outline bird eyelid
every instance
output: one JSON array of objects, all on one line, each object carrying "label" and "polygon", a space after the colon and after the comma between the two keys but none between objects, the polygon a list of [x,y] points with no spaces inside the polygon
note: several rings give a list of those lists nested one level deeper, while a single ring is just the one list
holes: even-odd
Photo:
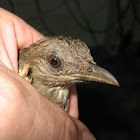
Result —
[{"label": "bird eyelid", "polygon": [[62,62],[60,58],[58,56],[51,54],[52,55],[48,55],[46,59],[47,62],[49,66],[53,69],[57,69],[61,67],[62,66]]}]

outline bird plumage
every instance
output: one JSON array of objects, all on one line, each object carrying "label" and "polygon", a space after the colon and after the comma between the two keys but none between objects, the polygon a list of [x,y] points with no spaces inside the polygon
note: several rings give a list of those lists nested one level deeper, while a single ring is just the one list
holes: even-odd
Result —
[{"label": "bird plumage", "polygon": [[[57,104],[66,110],[67,110],[68,106],[68,97],[70,84],[79,82],[88,81],[96,81],[108,83],[110,82],[110,84],[118,85],[117,81],[115,79],[110,73],[105,70],[101,68],[98,68],[91,55],[89,49],[85,43],[79,40],[73,39],[71,37],[59,36],[50,36],[42,39],[33,44],[26,48],[20,50],[19,53],[19,73],[26,73],[23,77],[28,81],[36,88],[37,88],[40,93],[53,102]],[[104,74],[102,76],[102,73],[106,73]],[[28,64],[28,68],[26,68],[27,66]],[[97,72],[100,71],[100,73]]]}]

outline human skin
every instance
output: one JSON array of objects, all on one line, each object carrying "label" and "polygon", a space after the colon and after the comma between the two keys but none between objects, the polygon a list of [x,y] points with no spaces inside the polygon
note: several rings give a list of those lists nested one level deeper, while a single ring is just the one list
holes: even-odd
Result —
[{"label": "human skin", "polygon": [[78,108],[77,93],[74,84],[70,90],[70,105],[69,109],[67,113],[55,104],[51,102],[45,98],[31,85],[28,82],[18,75],[18,64],[17,60],[18,56],[18,50],[31,44],[42,38],[44,36],[29,25],[24,21],[15,15],[1,8],[0,9],[0,139],[5,140],[13,140],[18,139],[23,140],[27,139],[29,140],[46,139],[51,140],[66,139],[82,139],[82,135],[88,140],[93,140],[94,138],[88,129],[83,123],[78,120]]}]

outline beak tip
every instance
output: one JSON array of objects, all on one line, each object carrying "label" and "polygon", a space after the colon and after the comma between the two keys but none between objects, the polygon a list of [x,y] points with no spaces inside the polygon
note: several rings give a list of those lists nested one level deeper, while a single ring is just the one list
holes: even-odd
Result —
[{"label": "beak tip", "polygon": [[107,83],[118,87],[121,85],[119,83],[113,75],[109,73],[109,75],[108,73],[109,79],[108,78]]},{"label": "beak tip", "polygon": [[116,79],[115,82],[112,84],[115,86],[120,87],[120,85],[118,81]]}]

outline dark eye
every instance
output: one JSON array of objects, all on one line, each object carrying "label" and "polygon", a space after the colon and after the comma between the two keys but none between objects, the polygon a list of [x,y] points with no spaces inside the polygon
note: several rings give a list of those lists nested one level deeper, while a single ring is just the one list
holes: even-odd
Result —
[{"label": "dark eye", "polygon": [[51,55],[50,55],[47,60],[49,65],[53,68],[59,68],[61,65],[61,61],[57,56]]}]

